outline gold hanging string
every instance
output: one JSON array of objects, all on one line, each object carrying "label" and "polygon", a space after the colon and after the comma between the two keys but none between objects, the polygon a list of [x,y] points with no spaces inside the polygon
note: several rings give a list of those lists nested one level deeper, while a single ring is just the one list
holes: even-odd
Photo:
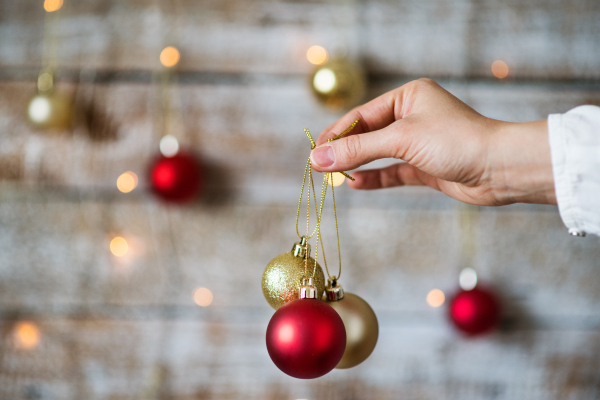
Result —
[{"label": "gold hanging string", "polygon": [[[306,231],[306,235],[307,239],[305,242],[305,250],[304,254],[305,264],[305,276],[308,277],[308,258],[309,260],[308,247],[309,226],[310,218],[310,202],[311,184],[309,184],[307,190],[307,208]],[[309,183],[312,183],[312,174],[309,168]],[[318,214],[317,217],[317,224],[315,228],[316,229],[319,227]],[[316,264],[316,258],[315,261]],[[314,272],[313,275],[314,278]]]},{"label": "gold hanging string", "polygon": [[[296,222],[296,228],[299,238],[298,223],[300,210],[307,173],[309,180],[307,207],[307,239],[317,234],[317,241],[315,251],[315,261],[312,276],[314,277],[316,270],[316,261],[318,257],[319,241],[323,252],[323,257],[324,263],[328,277],[338,280],[341,275],[341,253],[338,224],[332,173],[328,172],[324,174],[323,183],[322,185],[320,207],[317,207],[316,194],[312,172],[310,157],[309,158],[305,170],[301,192],[298,208]],[[320,229],[322,217],[322,213],[328,184],[331,179],[334,214],[334,218],[336,227],[336,234],[339,264],[337,277],[330,275],[326,260],[324,247]],[[314,232],[309,236],[310,192],[311,187],[312,188],[317,221]],[[328,140],[330,142],[338,139],[349,133],[357,124],[360,121],[357,119],[347,128],[343,132]],[[316,145],[308,128],[304,130],[311,144],[311,150],[315,149]],[[308,278],[308,258],[305,258],[305,274]],[[354,181],[354,178],[344,172],[339,172],[346,177]]]},{"label": "gold hanging string", "polygon": [[479,207],[474,205],[462,204],[460,213],[461,219],[464,257],[465,267],[469,267],[475,269],[475,259],[478,252],[479,226]]},{"label": "gold hanging string", "polygon": [[[309,176],[310,166],[310,159],[308,159],[305,169],[300,196],[298,204],[296,220],[296,229],[298,237],[302,239],[302,235],[300,235],[298,226],[299,222],[299,216],[301,208],[301,204],[303,196],[304,189],[306,184],[307,176]],[[315,228],[311,234],[306,236],[306,240],[312,238],[317,231],[316,225]],[[313,186],[313,194],[314,192],[314,184]],[[309,180],[311,179],[311,174]],[[316,206],[316,199],[315,204]]]}]

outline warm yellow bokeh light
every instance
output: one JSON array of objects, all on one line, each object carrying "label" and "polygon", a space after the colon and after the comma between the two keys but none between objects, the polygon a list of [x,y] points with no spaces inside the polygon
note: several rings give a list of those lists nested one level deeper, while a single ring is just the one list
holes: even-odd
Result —
[{"label": "warm yellow bokeh light", "polygon": [[49,12],[53,12],[58,10],[62,7],[63,3],[63,0],[45,0],[44,3],[44,7],[45,11]]},{"label": "warm yellow bokeh light", "polygon": [[338,186],[339,186],[344,183],[345,179],[346,179],[345,176],[338,172],[333,172],[329,177],[328,181],[329,185]]},{"label": "warm yellow bokeh light", "polygon": [[13,335],[14,341],[17,348],[24,349],[31,349],[35,347],[39,344],[41,336],[40,331],[36,324],[27,321],[23,321],[16,324]]},{"label": "warm yellow bokeh light", "polygon": [[316,90],[321,93],[326,94],[330,93],[336,86],[337,82],[337,78],[335,73],[331,69],[327,68],[322,68],[316,72],[313,79],[313,85]]},{"label": "warm yellow bokeh light", "polygon": [[168,67],[173,67],[179,62],[180,58],[180,53],[175,47],[169,46],[162,50],[160,57],[160,61],[163,66]]},{"label": "warm yellow bokeh light", "polygon": [[497,60],[492,64],[491,69],[494,76],[500,79],[501,79],[505,78],[508,74],[509,71],[506,63],[500,60]]},{"label": "warm yellow bokeh light", "polygon": [[125,193],[129,193],[137,187],[138,181],[137,175],[131,171],[127,171],[119,176],[117,180],[117,187],[121,192]]},{"label": "warm yellow bokeh light", "polygon": [[315,65],[321,65],[325,63],[329,58],[328,53],[326,49],[318,45],[314,45],[308,49],[307,54],[307,58],[309,62]]},{"label": "warm yellow bokeh light", "polygon": [[110,249],[113,255],[118,256],[116,257],[121,257],[123,256],[128,252],[129,246],[127,242],[124,238],[120,237],[116,237],[111,240],[110,245]]},{"label": "warm yellow bokeh light", "polygon": [[437,289],[432,289],[428,294],[426,298],[426,300],[427,304],[431,307],[438,307],[444,304],[445,300],[445,296],[443,292],[441,290]]},{"label": "warm yellow bokeh light", "polygon": [[194,293],[193,297],[196,304],[204,307],[210,305],[213,299],[213,295],[211,291],[209,289],[202,287],[200,287],[194,291]]}]

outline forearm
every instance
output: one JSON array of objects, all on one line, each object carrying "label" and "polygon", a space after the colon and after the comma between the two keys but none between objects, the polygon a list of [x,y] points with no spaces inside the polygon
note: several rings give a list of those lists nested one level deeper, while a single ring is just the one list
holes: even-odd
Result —
[{"label": "forearm", "polygon": [[556,199],[547,122],[546,120],[527,122],[528,123],[511,123],[505,122],[499,123],[498,128],[492,135],[490,142],[488,166],[490,170],[490,185],[500,203],[506,204],[517,203],[557,204]]}]

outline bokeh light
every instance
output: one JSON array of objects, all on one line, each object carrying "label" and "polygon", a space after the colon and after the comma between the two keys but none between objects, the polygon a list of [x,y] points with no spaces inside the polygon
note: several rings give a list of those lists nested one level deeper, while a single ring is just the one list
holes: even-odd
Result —
[{"label": "bokeh light", "polygon": [[111,240],[110,245],[110,249],[113,255],[120,257],[124,256],[128,252],[129,248],[129,246],[127,242],[124,238],[120,237],[116,237]]},{"label": "bokeh light", "polygon": [[345,176],[338,172],[334,172],[329,176],[328,181],[329,185],[338,186],[342,185],[346,179]]},{"label": "bokeh light", "polygon": [[431,307],[438,307],[444,304],[445,300],[445,296],[444,294],[441,290],[437,289],[432,289],[427,295],[426,300],[427,304]]},{"label": "bokeh light", "polygon": [[53,12],[58,10],[62,7],[63,3],[63,0],[45,0],[44,3],[44,7],[45,11],[49,12]]},{"label": "bokeh light", "polygon": [[459,285],[463,290],[467,291],[471,290],[476,287],[477,281],[477,275],[476,271],[472,268],[467,267],[462,270],[459,275]]},{"label": "bokeh light", "polygon": [[125,193],[129,193],[137,187],[138,183],[138,178],[136,174],[130,171],[127,171],[119,176],[117,180],[117,187],[121,192]]},{"label": "bokeh light", "polygon": [[322,68],[314,75],[313,82],[314,87],[317,91],[321,93],[326,94],[332,91],[332,90],[336,85],[337,80],[335,73],[331,69],[327,68]]},{"label": "bokeh light", "polygon": [[494,76],[500,79],[501,79],[505,78],[508,74],[509,70],[507,64],[500,60],[498,60],[492,63],[491,69]]},{"label": "bokeh light", "polygon": [[40,74],[38,78],[38,90],[43,92],[48,91],[53,88],[53,76],[52,74],[48,72],[43,72],[45,73]]},{"label": "bokeh light", "polygon": [[195,303],[200,306],[205,307],[211,304],[213,299],[213,295],[211,291],[209,289],[202,287],[198,287],[194,292],[193,298]]},{"label": "bokeh light", "polygon": [[14,328],[13,335],[14,342],[16,347],[22,349],[30,349],[34,348],[39,344],[41,336],[40,331],[36,324],[32,322],[26,321],[21,321],[16,324]]},{"label": "bokeh light", "polygon": [[44,96],[36,96],[30,103],[28,109],[28,113],[29,117],[33,122],[38,123],[43,123],[47,121],[50,116],[51,109],[51,105],[49,99]]},{"label": "bokeh light", "polygon": [[309,62],[315,65],[321,65],[325,63],[329,58],[328,53],[326,49],[318,45],[314,45],[308,49],[307,54],[307,58]]},{"label": "bokeh light", "polygon": [[172,157],[176,155],[179,149],[179,145],[178,141],[174,136],[170,135],[165,135],[160,141],[159,148],[162,155],[166,157]]},{"label": "bokeh light", "polygon": [[168,67],[173,67],[179,62],[180,58],[180,53],[174,46],[169,46],[162,50],[160,57],[160,61],[163,66]]}]

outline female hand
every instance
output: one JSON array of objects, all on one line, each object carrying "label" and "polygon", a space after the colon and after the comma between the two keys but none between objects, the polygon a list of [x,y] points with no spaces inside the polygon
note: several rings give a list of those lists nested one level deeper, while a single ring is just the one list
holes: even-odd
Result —
[{"label": "female hand", "polygon": [[[485,118],[430,79],[420,79],[406,84],[354,109],[324,130],[317,141],[317,146],[311,153],[312,166],[316,171],[329,172],[350,170],[377,159],[390,157],[406,161],[383,169],[358,171],[351,174],[357,180],[347,182],[354,189],[375,189],[405,185],[427,185],[463,202],[480,205],[493,206],[520,202],[556,204],[551,159],[546,120],[524,123],[511,123]],[[361,120],[348,136],[331,142],[326,142],[357,120]]]}]

